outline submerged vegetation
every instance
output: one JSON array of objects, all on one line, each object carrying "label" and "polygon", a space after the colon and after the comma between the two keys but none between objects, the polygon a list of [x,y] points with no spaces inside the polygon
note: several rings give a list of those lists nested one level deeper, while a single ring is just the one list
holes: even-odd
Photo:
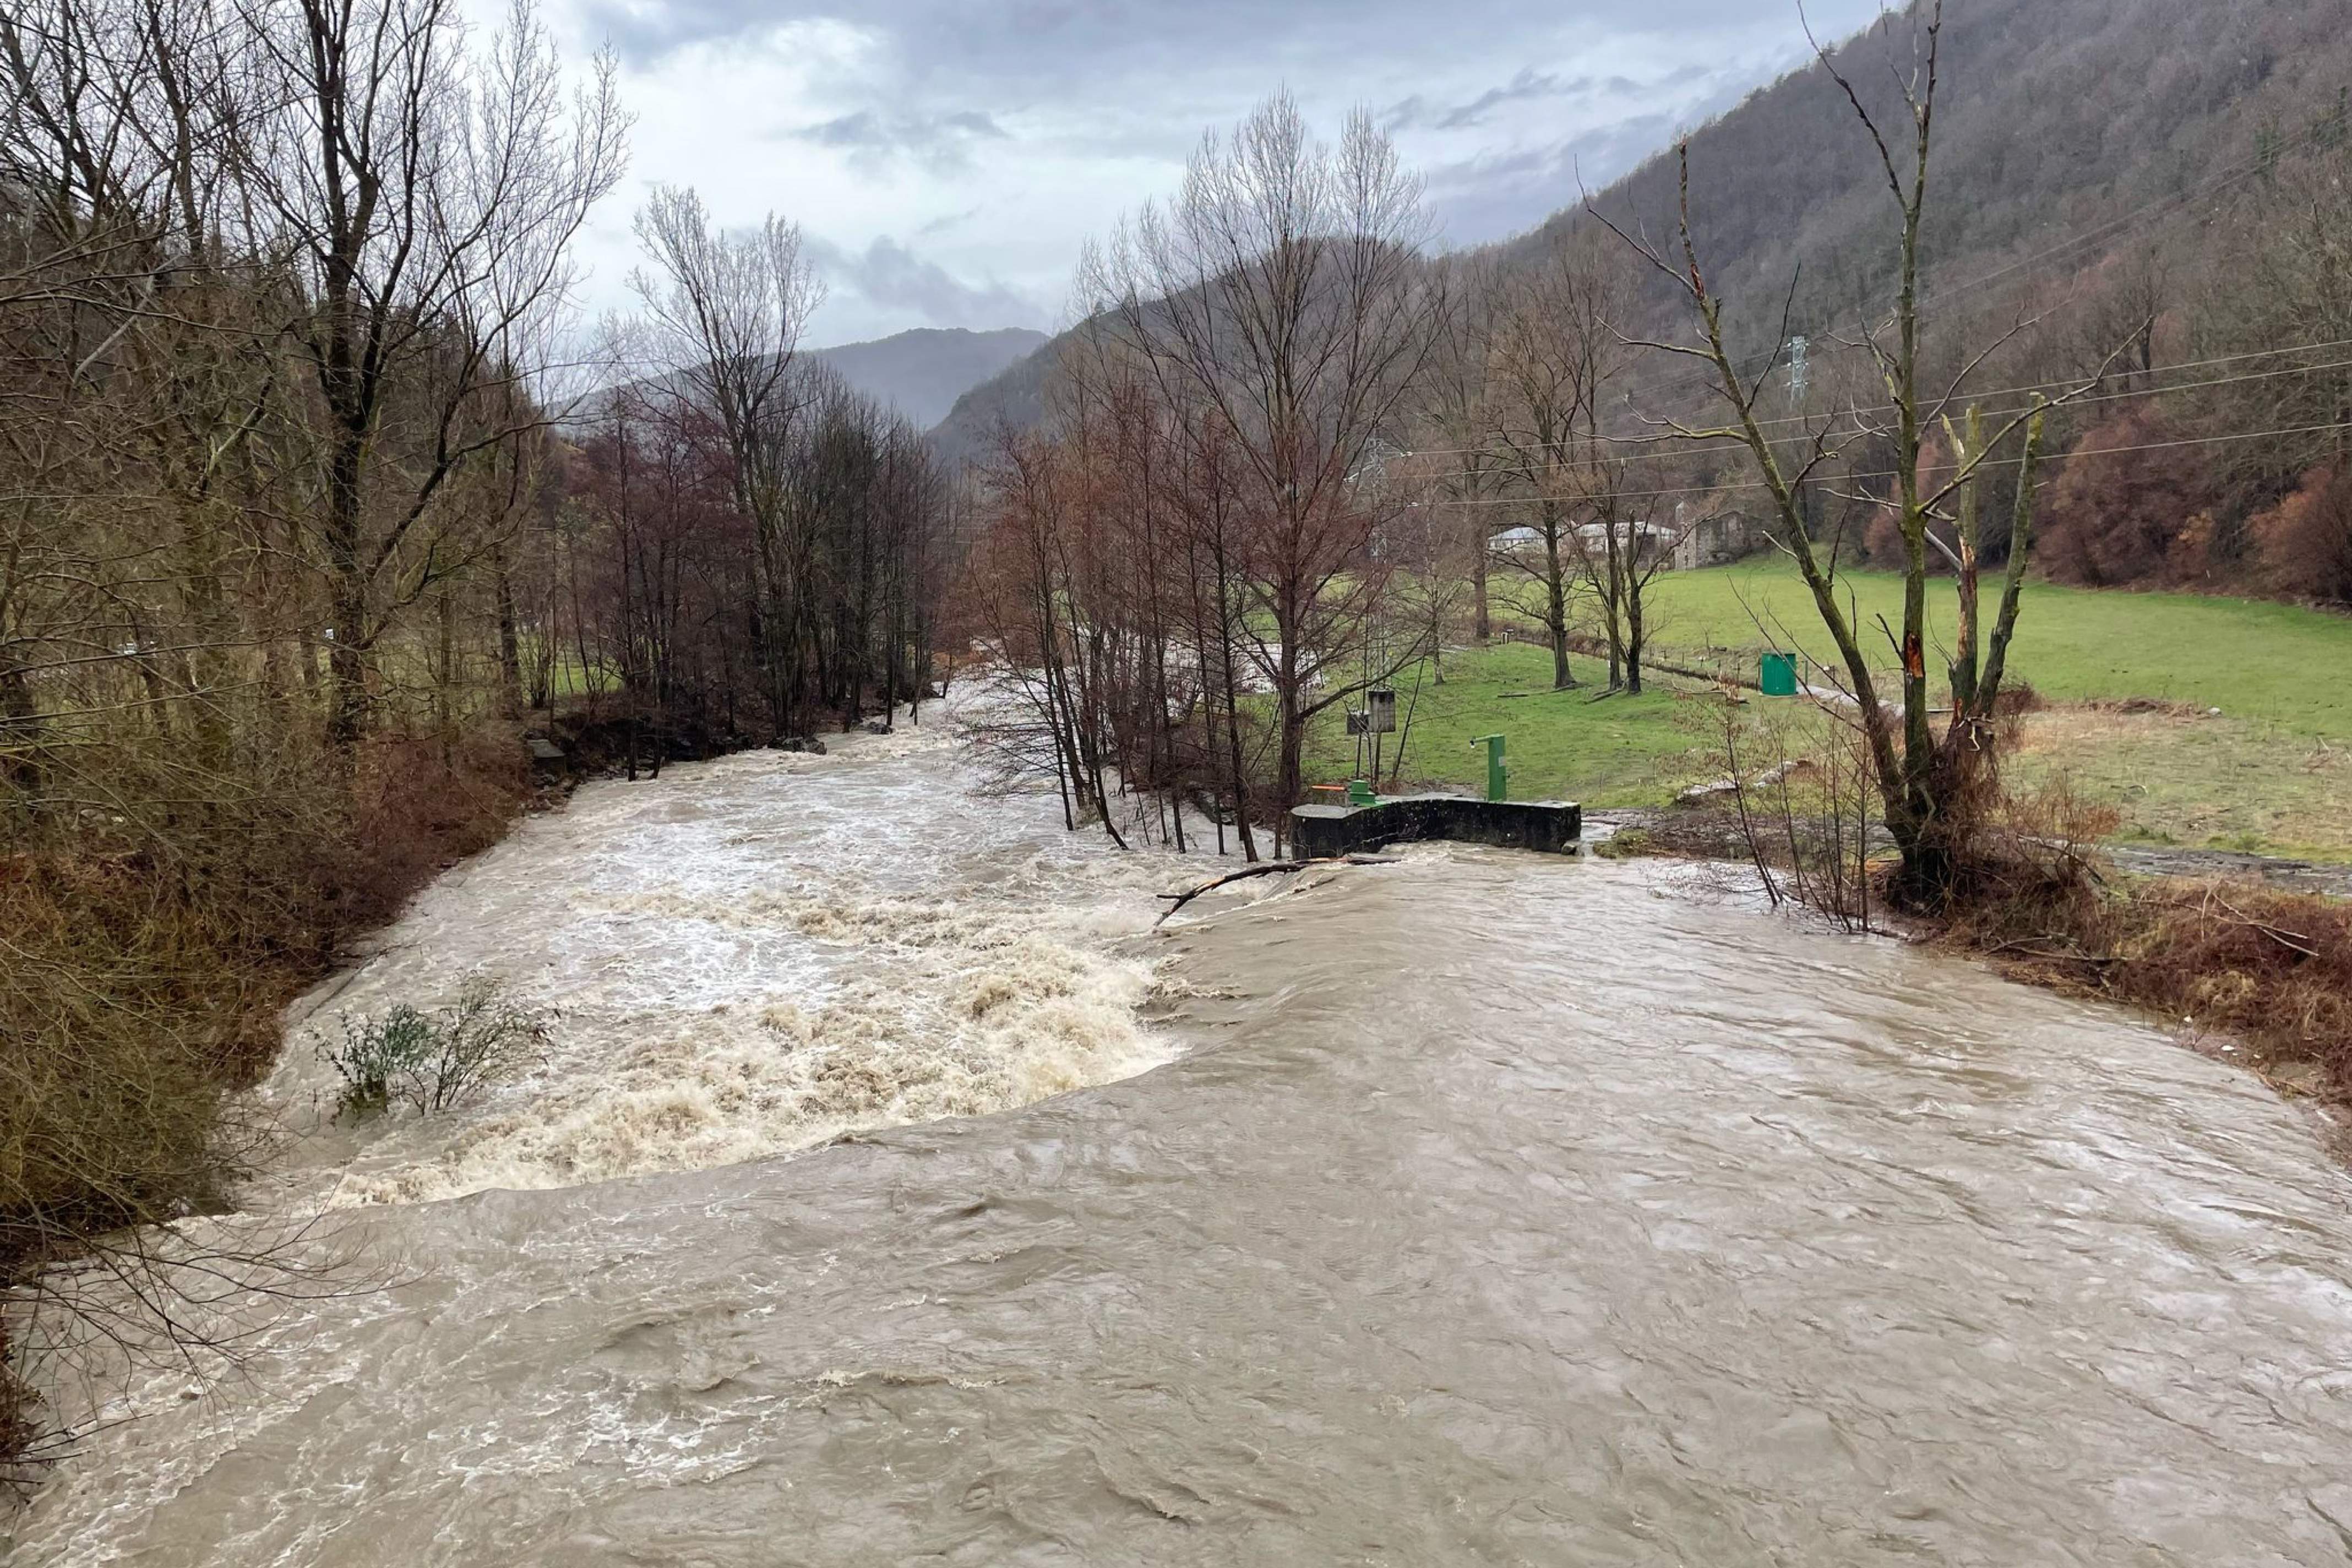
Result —
[{"label": "submerged vegetation", "polygon": [[548,1024],[541,1012],[505,1001],[498,983],[478,976],[463,986],[453,1004],[429,1013],[402,1002],[378,1016],[344,1016],[335,1037],[320,1041],[318,1052],[341,1082],[338,1113],[358,1118],[405,1105],[420,1116],[442,1112],[467,1102],[499,1079],[521,1070],[535,1059],[547,1038]]}]

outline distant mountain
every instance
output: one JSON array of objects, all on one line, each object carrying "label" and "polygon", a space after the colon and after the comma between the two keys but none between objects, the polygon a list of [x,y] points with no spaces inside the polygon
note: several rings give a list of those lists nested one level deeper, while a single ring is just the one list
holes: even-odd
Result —
[{"label": "distant mountain", "polygon": [[1045,333],[1018,328],[980,331],[959,329],[916,329],[882,339],[806,352],[806,357],[827,363],[842,374],[856,390],[898,409],[919,427],[929,428],[945,417],[962,395],[1034,353],[1049,341]]},{"label": "distant mountain", "polygon": [[931,446],[951,469],[983,456],[1001,425],[1025,430],[1045,422],[1045,389],[1050,372],[1059,361],[1067,333],[1050,340],[1041,339],[1034,349],[965,391],[930,433]]}]

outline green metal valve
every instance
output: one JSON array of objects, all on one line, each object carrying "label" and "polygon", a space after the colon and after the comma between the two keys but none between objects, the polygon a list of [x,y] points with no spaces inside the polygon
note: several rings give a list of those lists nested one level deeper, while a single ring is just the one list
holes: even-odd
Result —
[{"label": "green metal valve", "polygon": [[1502,802],[1507,800],[1507,784],[1508,771],[1506,764],[1506,736],[1499,734],[1474,739],[1473,746],[1485,746],[1487,750],[1487,799],[1491,802]]}]

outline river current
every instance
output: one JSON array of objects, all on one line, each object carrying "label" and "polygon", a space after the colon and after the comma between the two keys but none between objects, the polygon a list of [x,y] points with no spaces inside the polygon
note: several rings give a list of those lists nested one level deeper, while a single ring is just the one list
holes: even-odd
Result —
[{"label": "river current", "polygon": [[984,798],[938,728],[813,758],[760,754],[593,787],[426,892],[372,960],[312,1001],[314,1016],[443,996],[478,970],[555,1012],[549,1059],[456,1119],[333,1127],[301,1030],[268,1096],[293,1142],[252,1206],[285,1214],[320,1206],[394,1284],[278,1310],[233,1379],[200,1391],[156,1374],[110,1392],[102,1428],[6,1528],[15,1564],[2311,1564],[2352,1563],[2352,1185],[2296,1107],[2148,1027],[1891,942],[1828,935],[1691,889],[1672,871],[1445,847],[1200,901],[1155,934],[1156,897],[1217,868],[1065,835],[1051,801]]}]

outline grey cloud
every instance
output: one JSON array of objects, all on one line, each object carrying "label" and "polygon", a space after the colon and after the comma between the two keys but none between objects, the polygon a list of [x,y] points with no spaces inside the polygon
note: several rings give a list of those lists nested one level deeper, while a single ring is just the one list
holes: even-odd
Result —
[{"label": "grey cloud", "polygon": [[[900,65],[920,82],[986,82],[1020,93],[1143,79],[1181,88],[1182,79],[1206,65],[1260,64],[1270,82],[1288,68],[1345,68],[1349,62],[1477,59],[1493,55],[1495,39],[1528,37],[1530,15],[1523,0],[1455,0],[1436,26],[1425,0],[871,0],[850,8],[832,0],[580,0],[583,20],[629,60],[644,62],[695,43],[752,36],[779,24],[822,17],[846,19],[888,38]],[[1544,9],[1542,31],[1566,40],[1580,35],[1676,35],[1754,23],[1756,0],[1653,0],[1635,16],[1622,0],[1561,0]],[[1827,0],[1816,5],[1816,23],[1832,31],[1875,14],[1878,0]]]},{"label": "grey cloud", "polygon": [[971,146],[975,142],[1009,140],[1007,133],[989,114],[965,110],[940,116],[898,115],[887,118],[867,109],[788,132],[792,137],[817,145],[842,150],[876,164],[902,154],[939,170],[952,170],[969,165]]},{"label": "grey cloud", "polygon": [[1507,86],[1490,89],[1467,104],[1459,105],[1440,114],[1433,122],[1437,130],[1453,130],[1476,126],[1495,109],[1507,103],[1539,99],[1582,96],[1590,91],[1593,85],[1589,78],[1564,82],[1555,74],[1538,74],[1531,68],[1522,68]]},{"label": "grey cloud", "polygon": [[992,281],[981,285],[969,284],[887,236],[879,237],[860,253],[812,235],[803,243],[827,283],[850,289],[878,308],[913,311],[932,326],[987,328],[1045,325],[1046,312],[1020,293]]},{"label": "grey cloud", "polygon": [[1653,106],[1559,143],[1468,159],[1427,170],[1429,202],[1447,237],[1458,243],[1476,243],[1517,233],[1612,183],[1667,146],[1679,132],[1727,110],[1757,85],[1734,70],[1684,68],[1640,90]]},{"label": "grey cloud", "polygon": [[1428,171],[1429,201],[1447,237],[1457,243],[1478,243],[1521,231],[1614,180],[1664,143],[1677,122],[1674,115],[1656,113],[1632,118],[1555,145],[1470,159]]},{"label": "grey cloud", "polygon": [[972,206],[929,219],[921,226],[918,232],[925,236],[935,235],[961,226],[982,213],[984,209],[981,206]]}]

